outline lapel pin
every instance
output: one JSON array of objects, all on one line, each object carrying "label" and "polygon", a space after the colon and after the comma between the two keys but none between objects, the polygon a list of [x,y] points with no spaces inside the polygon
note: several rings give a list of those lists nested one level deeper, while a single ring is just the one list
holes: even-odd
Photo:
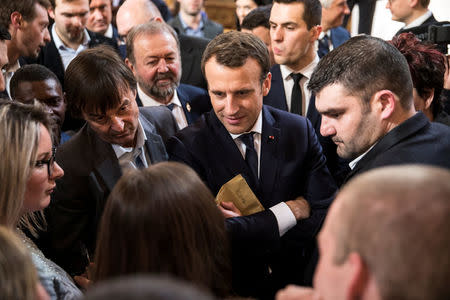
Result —
[{"label": "lapel pin", "polygon": [[271,135],[267,137],[271,140],[274,140],[275,138],[275,137]]},{"label": "lapel pin", "polygon": [[186,103],[186,108],[189,113],[191,110],[191,106],[189,102]]}]

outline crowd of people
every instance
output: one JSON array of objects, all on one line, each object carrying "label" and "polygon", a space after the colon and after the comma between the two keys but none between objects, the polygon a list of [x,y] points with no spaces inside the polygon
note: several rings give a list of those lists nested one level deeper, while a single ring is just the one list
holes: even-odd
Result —
[{"label": "crowd of people", "polygon": [[[388,6],[394,19],[406,24],[389,42],[366,34],[351,37],[343,25],[355,1],[335,0],[236,0],[236,30],[227,29],[207,16],[203,0],[178,0],[179,12],[173,17],[163,0],[14,0],[0,3],[0,137],[0,298],[11,299],[323,299],[450,299],[450,117],[450,86],[449,61],[444,52],[446,44],[435,45],[424,39],[424,27],[441,25],[427,8],[430,0],[390,0]],[[367,4],[370,16],[375,1],[360,1]],[[360,32],[366,32],[372,21],[367,19]]]}]

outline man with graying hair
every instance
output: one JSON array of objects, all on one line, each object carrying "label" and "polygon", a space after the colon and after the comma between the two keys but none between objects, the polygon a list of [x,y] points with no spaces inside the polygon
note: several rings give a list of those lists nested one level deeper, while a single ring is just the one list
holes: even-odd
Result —
[{"label": "man with graying hair", "polygon": [[330,209],[323,228],[318,237],[320,257],[314,280],[314,289],[291,286],[278,293],[278,300],[296,299],[301,300],[311,299],[334,300],[347,299],[376,300],[380,299],[413,300],[427,299],[431,300],[450,299],[450,286],[448,282],[450,275],[450,170],[435,167],[414,165],[382,167],[361,175],[352,180],[341,190]]},{"label": "man with graying hair", "polygon": [[406,59],[395,47],[378,38],[367,36],[356,36],[322,58],[311,77],[308,86],[316,95],[316,108],[322,116],[320,131],[323,136],[329,136],[337,146],[337,155],[350,161],[349,165],[352,170],[347,176],[347,180],[355,175],[382,166],[413,163],[426,164],[450,168],[450,128],[442,124],[431,123],[423,113],[415,111],[412,92],[413,88],[410,72]]}]

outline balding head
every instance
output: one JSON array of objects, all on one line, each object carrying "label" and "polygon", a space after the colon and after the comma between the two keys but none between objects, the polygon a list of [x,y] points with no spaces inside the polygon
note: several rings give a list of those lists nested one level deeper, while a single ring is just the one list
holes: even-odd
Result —
[{"label": "balding head", "polygon": [[125,37],[128,33],[133,27],[138,25],[143,24],[153,19],[163,22],[161,14],[157,7],[154,5],[152,1],[146,0],[126,0],[120,7],[117,13],[116,17],[116,21],[118,32],[121,37]]},{"label": "balding head", "polygon": [[340,192],[331,208],[323,229],[319,236],[320,259],[315,278],[315,287],[325,300],[329,299],[327,295],[344,295],[350,293],[362,295],[377,295],[381,299],[450,299],[450,287],[447,282],[450,277],[450,198],[450,171],[426,166],[411,165],[381,168],[365,173],[348,183]]}]

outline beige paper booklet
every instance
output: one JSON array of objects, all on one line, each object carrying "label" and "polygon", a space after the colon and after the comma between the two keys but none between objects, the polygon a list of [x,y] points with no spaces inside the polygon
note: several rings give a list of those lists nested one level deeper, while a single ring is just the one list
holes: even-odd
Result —
[{"label": "beige paper booklet", "polygon": [[224,201],[227,202],[232,202],[240,210],[243,215],[248,215],[259,212],[264,210],[264,208],[249,186],[244,178],[239,174],[223,185],[219,191],[216,197],[216,203],[218,204]]}]

